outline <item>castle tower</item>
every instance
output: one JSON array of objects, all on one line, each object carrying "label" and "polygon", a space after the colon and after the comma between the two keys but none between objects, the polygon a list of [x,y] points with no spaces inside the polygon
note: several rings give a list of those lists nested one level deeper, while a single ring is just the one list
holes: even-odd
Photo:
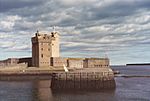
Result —
[{"label": "castle tower", "polygon": [[60,50],[59,47],[60,49],[59,40],[59,36],[58,32],[51,32],[51,43],[50,47],[51,51],[51,57],[59,57],[60,56],[59,52],[60,54]]},{"label": "castle tower", "polygon": [[38,30],[34,37],[32,37],[32,65],[35,67],[47,67],[51,65],[50,63],[51,63],[50,61],[51,57],[59,57],[59,36],[58,32],[54,32],[56,31],[49,33],[51,34],[45,34],[39,33]]}]

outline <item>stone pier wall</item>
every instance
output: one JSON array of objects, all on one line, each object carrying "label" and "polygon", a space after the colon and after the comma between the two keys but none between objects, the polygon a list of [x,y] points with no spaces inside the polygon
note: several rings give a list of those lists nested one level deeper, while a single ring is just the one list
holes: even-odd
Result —
[{"label": "stone pier wall", "polygon": [[87,73],[84,72],[80,73],[57,73],[53,75],[52,80],[51,88],[56,90],[60,89],[58,90],[63,90],[63,89],[65,90],[70,89],[68,90],[75,89],[81,89],[86,90],[90,89],[91,91],[91,89],[95,90],[108,89],[114,89],[116,85],[115,86],[115,82],[113,74],[106,73],[100,72],[89,72]]}]

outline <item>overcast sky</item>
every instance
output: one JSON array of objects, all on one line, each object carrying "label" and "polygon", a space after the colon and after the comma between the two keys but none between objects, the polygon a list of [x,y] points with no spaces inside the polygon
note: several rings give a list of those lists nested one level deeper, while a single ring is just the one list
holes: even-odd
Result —
[{"label": "overcast sky", "polygon": [[56,30],[60,32],[61,40],[61,56],[66,57],[104,57],[108,56],[110,58],[111,64],[142,63],[140,62],[150,62],[150,0],[0,0],[0,59],[4,59],[12,57],[31,57],[31,38],[35,33],[38,29],[41,32],[52,32],[52,26],[56,25]]}]

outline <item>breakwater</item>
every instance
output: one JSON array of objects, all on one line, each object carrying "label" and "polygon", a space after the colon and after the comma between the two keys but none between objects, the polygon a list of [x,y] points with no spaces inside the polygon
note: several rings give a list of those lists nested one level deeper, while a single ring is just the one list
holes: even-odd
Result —
[{"label": "breakwater", "polygon": [[114,89],[116,85],[115,83],[114,76],[112,73],[108,72],[74,72],[70,73],[54,73],[52,79],[51,88],[55,90],[79,90],[77,89],[84,90],[93,90],[110,89]]},{"label": "breakwater", "polygon": [[108,72],[84,71],[81,72],[77,71],[66,72],[60,71],[45,71],[47,70],[41,71],[42,70],[36,71],[28,71],[22,70],[24,71],[10,72],[1,72],[0,75],[0,80],[10,80],[8,81],[15,80],[38,80],[43,79],[50,80],[51,82],[50,87],[55,90],[61,90],[65,89],[66,90],[77,89],[90,90],[95,89],[93,90],[108,89],[114,89],[116,85],[115,83],[114,76],[113,72]]}]

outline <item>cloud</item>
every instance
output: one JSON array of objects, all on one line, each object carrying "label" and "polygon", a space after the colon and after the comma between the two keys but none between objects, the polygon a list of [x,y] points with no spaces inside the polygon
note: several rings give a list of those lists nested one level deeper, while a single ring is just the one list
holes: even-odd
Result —
[{"label": "cloud", "polygon": [[10,0],[12,1],[8,0],[0,0],[0,12],[6,12],[16,9],[28,7],[31,7],[39,5],[43,3],[41,0],[35,0],[37,1],[31,0]]},{"label": "cloud", "polygon": [[97,0],[56,0],[57,4],[63,5],[64,6],[68,6],[66,7],[70,6],[69,7],[75,6],[88,5],[92,3],[97,3],[99,1]]},{"label": "cloud", "polygon": [[20,46],[16,46],[10,49],[12,51],[28,51],[32,48],[28,45],[22,45]]},{"label": "cloud", "polygon": [[14,26],[16,21],[21,20],[21,17],[20,17],[16,15],[11,15],[13,16],[9,16],[5,17],[6,16],[2,17],[2,19],[0,21],[0,26],[1,26],[0,30],[5,31],[9,31],[13,29],[13,25]]},{"label": "cloud", "polygon": [[[35,0],[0,0],[0,17],[1,15],[0,24],[0,51],[21,51],[25,54],[31,50],[31,41],[30,39],[38,29],[41,32],[47,31],[46,32],[52,31],[52,26],[57,26],[56,29],[60,32],[61,40],[61,48],[62,56],[76,56],[78,53],[78,56],[97,56],[97,53],[100,57],[107,50],[113,63],[117,63],[117,58],[119,61],[122,54],[130,61],[134,61],[133,57],[135,57],[135,53],[140,54],[142,53],[136,51],[136,50],[145,51],[145,54],[149,50],[148,46],[150,42],[150,37],[149,33],[150,25],[150,0],[127,0],[123,1],[117,0]],[[150,55],[147,55],[147,59],[150,59]]]},{"label": "cloud", "polygon": [[9,42],[5,41],[7,42],[1,42],[0,44],[0,48],[4,48],[4,49],[13,47],[14,45],[15,47],[15,43],[13,42]]},{"label": "cloud", "polygon": [[10,38],[14,35],[11,35],[7,33],[0,33],[0,39],[5,39]]}]

